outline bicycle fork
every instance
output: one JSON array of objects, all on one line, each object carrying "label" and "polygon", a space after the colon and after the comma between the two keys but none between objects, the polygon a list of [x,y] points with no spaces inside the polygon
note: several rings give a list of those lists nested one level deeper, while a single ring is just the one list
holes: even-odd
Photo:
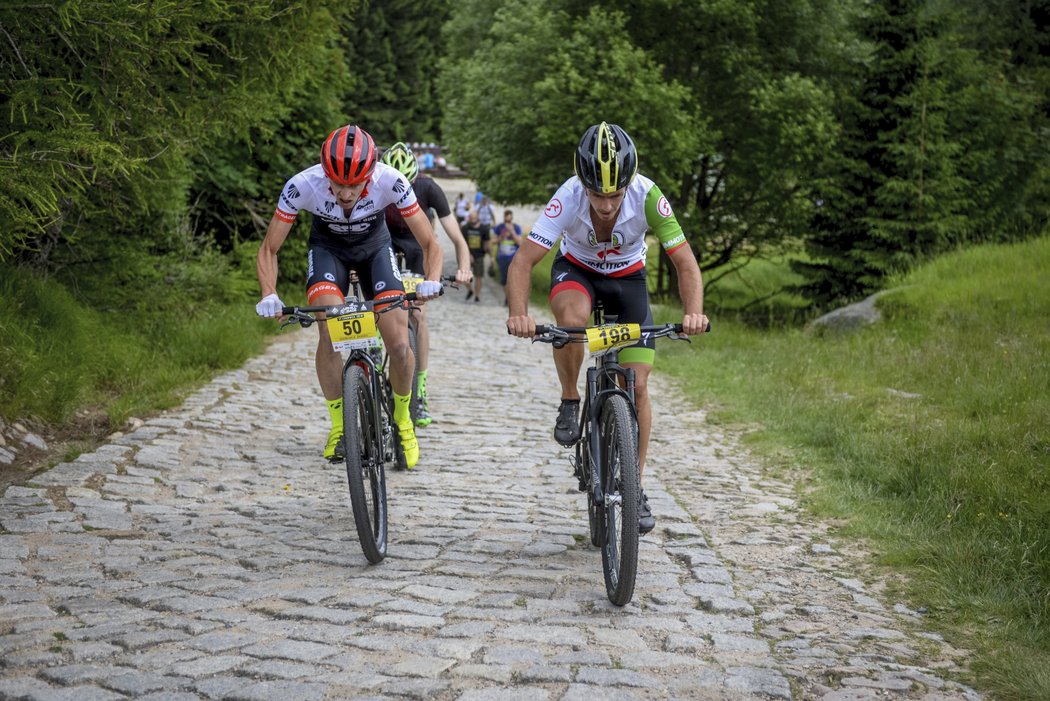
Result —
[{"label": "bicycle fork", "polygon": [[[595,400],[588,402],[588,414],[587,418],[589,429],[586,437],[589,446],[588,457],[590,477],[590,490],[593,503],[602,506],[606,505],[604,462],[601,455],[601,440],[600,417],[605,398],[611,394],[625,394],[633,411],[634,404],[635,382],[633,369],[616,366],[612,368],[595,366],[587,368],[587,396]],[[608,495],[610,502],[621,500],[621,494],[611,489]],[[620,388],[613,375],[621,376],[626,388]],[[635,425],[637,431],[637,419]]]}]

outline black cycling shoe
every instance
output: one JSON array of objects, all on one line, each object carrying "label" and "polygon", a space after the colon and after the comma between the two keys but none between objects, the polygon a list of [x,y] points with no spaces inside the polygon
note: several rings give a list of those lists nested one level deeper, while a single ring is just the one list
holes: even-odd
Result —
[{"label": "black cycling shoe", "polygon": [[579,428],[577,418],[580,401],[563,399],[560,404],[554,431],[554,437],[557,442],[564,447],[571,447],[579,440]]},{"label": "black cycling shoe", "polygon": [[655,521],[648,503],[647,495],[642,490],[639,501],[639,534],[647,534],[655,528]]}]

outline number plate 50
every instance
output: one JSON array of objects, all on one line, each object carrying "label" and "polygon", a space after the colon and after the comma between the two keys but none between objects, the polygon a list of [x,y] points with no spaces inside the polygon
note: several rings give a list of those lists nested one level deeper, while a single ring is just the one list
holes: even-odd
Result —
[{"label": "number plate 50", "polygon": [[374,313],[370,310],[343,314],[325,319],[334,350],[338,351],[377,346],[379,343]]}]

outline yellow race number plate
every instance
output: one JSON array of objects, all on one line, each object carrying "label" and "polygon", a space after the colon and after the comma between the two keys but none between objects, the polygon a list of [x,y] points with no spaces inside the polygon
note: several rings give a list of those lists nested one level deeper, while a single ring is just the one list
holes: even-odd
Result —
[{"label": "yellow race number plate", "polygon": [[371,309],[341,314],[326,319],[327,326],[334,349],[338,351],[357,349],[365,349],[379,345],[379,341],[374,314]]},{"label": "yellow race number plate", "polygon": [[402,281],[405,293],[414,293],[419,282],[421,282],[425,279],[423,277],[415,274],[402,273]]},{"label": "yellow race number plate", "polygon": [[596,327],[590,327],[585,330],[589,349],[592,354],[597,354],[632,345],[641,339],[640,324],[608,324]]}]

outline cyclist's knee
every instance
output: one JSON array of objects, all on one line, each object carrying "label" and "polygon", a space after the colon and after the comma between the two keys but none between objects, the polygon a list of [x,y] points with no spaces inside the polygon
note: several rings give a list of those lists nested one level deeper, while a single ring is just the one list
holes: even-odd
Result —
[{"label": "cyclist's knee", "polygon": [[389,356],[397,361],[402,361],[409,360],[412,352],[407,339],[399,339],[388,344],[384,339]]}]

